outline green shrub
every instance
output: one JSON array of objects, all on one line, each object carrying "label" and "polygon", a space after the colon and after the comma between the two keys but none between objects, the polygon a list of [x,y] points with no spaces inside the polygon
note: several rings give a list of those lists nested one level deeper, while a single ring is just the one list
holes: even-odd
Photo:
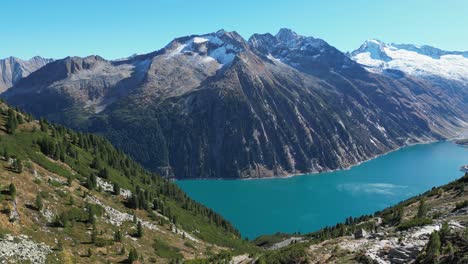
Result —
[{"label": "green shrub", "polygon": [[97,247],[104,247],[109,245],[113,245],[114,242],[110,240],[105,240],[107,239],[97,237],[94,242],[94,245]]},{"label": "green shrub", "polygon": [[454,210],[458,210],[460,209],[468,206],[468,200],[466,200],[462,202],[456,203],[455,208]]},{"label": "green shrub", "polygon": [[191,243],[187,241],[185,243],[184,241],[184,246],[188,247],[189,248],[196,249],[194,245]]},{"label": "green shrub", "polygon": [[427,224],[432,224],[433,222],[431,219],[427,218],[416,218],[406,221],[403,222],[397,226],[397,229],[401,231],[403,230],[407,230],[413,227],[420,226],[429,225]]},{"label": "green shrub", "polygon": [[181,253],[179,253],[179,249],[171,246],[164,241],[160,239],[155,239],[153,245],[154,250],[157,255],[163,258],[170,259],[182,259],[182,257],[183,257]]},{"label": "green shrub", "polygon": [[263,255],[259,257],[258,263],[308,263],[307,256],[305,250],[306,245],[303,243],[299,244],[295,244],[278,250],[268,251]]},{"label": "green shrub", "polygon": [[57,181],[53,180],[52,181],[49,177],[48,183],[49,185],[57,188],[62,186],[63,184]]}]

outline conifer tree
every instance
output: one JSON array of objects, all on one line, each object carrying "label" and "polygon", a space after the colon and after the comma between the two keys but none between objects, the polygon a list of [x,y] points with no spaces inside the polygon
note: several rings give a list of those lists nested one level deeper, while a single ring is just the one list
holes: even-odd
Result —
[{"label": "conifer tree", "polygon": [[10,157],[8,152],[6,148],[4,148],[3,151],[3,157],[4,157],[6,161],[8,161]]},{"label": "conifer tree", "polygon": [[425,200],[423,199],[421,199],[420,202],[418,209],[417,216],[417,218],[422,218],[426,216],[427,212],[427,207],[425,203]]},{"label": "conifer tree", "polygon": [[114,241],[117,242],[121,242],[123,240],[123,236],[120,230],[121,229],[117,229],[114,234]]},{"label": "conifer tree", "polygon": [[57,248],[59,251],[63,251],[64,247],[63,246],[63,241],[60,239],[59,239],[57,244]]},{"label": "conifer tree", "polygon": [[8,114],[8,116],[6,125],[6,129],[8,134],[13,134],[15,131],[18,125],[18,122],[17,117],[12,109],[9,109]]},{"label": "conifer tree", "polygon": [[114,194],[116,195],[120,195],[121,191],[121,189],[118,183],[114,183]]},{"label": "conifer tree", "polygon": [[21,114],[17,114],[16,116],[17,118],[18,124],[23,124],[24,122],[23,116]]},{"label": "conifer tree", "polygon": [[92,207],[88,205],[87,212],[88,210],[88,223],[93,224],[91,225],[95,225],[96,221],[96,217],[93,210],[92,211]]},{"label": "conifer tree", "polygon": [[143,237],[144,232],[143,229],[141,222],[142,221],[138,221],[137,227],[137,231],[136,236],[140,238]]},{"label": "conifer tree", "polygon": [[138,260],[138,254],[135,248],[132,248],[129,253],[128,260],[127,258],[128,262],[128,263],[132,263]]},{"label": "conifer tree", "polygon": [[425,259],[427,264],[428,263],[432,263],[437,260],[440,254],[441,241],[440,240],[439,232],[435,231],[431,234],[427,247],[426,255]]},{"label": "conifer tree", "polygon": [[12,170],[17,173],[22,173],[23,171],[23,165],[20,159],[18,158],[16,158],[13,162],[12,166]]},{"label": "conifer tree", "polygon": [[14,184],[12,183],[10,183],[9,188],[9,194],[14,198],[16,195],[16,188]]},{"label": "conifer tree", "polygon": [[99,177],[106,179],[110,178],[109,177],[109,171],[107,167],[103,168],[101,168],[99,172]]},{"label": "conifer tree", "polygon": [[450,233],[450,229],[447,221],[444,221],[441,226],[440,231],[439,230],[441,242],[445,243],[447,238],[448,237]]},{"label": "conifer tree", "polygon": [[35,206],[38,211],[41,211],[43,208],[43,204],[42,197],[39,193],[36,197],[35,202]]},{"label": "conifer tree", "polygon": [[97,231],[95,227],[94,227],[92,231],[91,237],[91,241],[94,245],[96,243],[97,237]]}]

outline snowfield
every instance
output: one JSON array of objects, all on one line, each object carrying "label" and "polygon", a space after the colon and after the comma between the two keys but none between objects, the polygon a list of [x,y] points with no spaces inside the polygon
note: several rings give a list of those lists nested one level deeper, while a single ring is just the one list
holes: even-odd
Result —
[{"label": "snowfield", "polygon": [[419,46],[404,44],[388,44],[375,40],[368,40],[358,50],[351,52],[351,58],[373,72],[381,72],[388,69],[399,70],[410,75],[422,77],[430,77],[437,76],[446,79],[468,83],[468,52],[455,52],[445,51],[428,46]]}]

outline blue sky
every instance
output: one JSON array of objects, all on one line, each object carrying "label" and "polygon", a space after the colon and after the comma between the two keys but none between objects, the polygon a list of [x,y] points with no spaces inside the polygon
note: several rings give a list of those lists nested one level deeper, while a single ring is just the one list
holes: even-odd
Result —
[{"label": "blue sky", "polygon": [[288,27],[303,35],[318,37],[325,40],[342,51],[348,51],[357,48],[366,39],[377,38],[385,42],[427,44],[449,50],[468,50],[468,1],[464,0],[334,0],[284,0],[280,1],[268,0],[240,0],[232,1],[210,0],[85,0],[75,1],[53,0],[12,0],[2,2],[0,6],[0,57],[16,56],[24,59],[37,55],[55,58],[60,58],[70,55],[83,56],[97,54],[109,59],[125,57],[135,53],[145,53],[160,49],[175,37],[212,32],[222,28],[229,31],[235,30],[246,38],[255,33],[276,33],[280,27]]}]

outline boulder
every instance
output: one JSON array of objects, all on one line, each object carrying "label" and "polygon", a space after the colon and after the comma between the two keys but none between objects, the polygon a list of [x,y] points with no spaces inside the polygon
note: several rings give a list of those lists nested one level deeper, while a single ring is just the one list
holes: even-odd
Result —
[{"label": "boulder", "polygon": [[358,229],[354,234],[354,237],[357,239],[364,238],[368,236],[368,232],[362,228]]}]

